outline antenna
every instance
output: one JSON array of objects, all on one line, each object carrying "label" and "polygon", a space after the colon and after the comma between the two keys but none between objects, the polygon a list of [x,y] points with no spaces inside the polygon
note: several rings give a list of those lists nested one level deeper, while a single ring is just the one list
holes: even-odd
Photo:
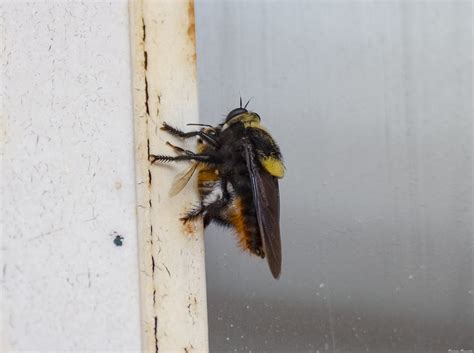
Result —
[{"label": "antenna", "polygon": [[254,97],[251,97],[247,102],[244,107],[245,110],[250,102]]}]

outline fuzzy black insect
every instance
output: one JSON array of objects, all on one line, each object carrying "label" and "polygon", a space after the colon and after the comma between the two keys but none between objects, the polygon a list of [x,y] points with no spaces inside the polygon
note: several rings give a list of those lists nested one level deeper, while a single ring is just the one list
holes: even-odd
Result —
[{"label": "fuzzy black insect", "polygon": [[266,257],[272,274],[275,278],[279,277],[281,270],[281,245],[279,223],[279,194],[278,179],[284,176],[284,166],[279,148],[269,133],[261,126],[259,114],[246,110],[241,101],[240,107],[233,110],[228,114],[224,122],[215,127],[203,124],[200,130],[186,133],[165,123],[161,129],[176,137],[187,138],[198,136],[197,154],[167,143],[177,152],[178,156],[150,155],[151,162],[194,161],[193,166],[177,177],[169,194],[174,195],[179,193],[191,178],[194,172],[198,169],[198,184],[200,196],[200,204],[185,215],[182,219],[185,223],[202,217],[205,226],[212,222],[235,229],[238,236],[241,247],[262,258]]}]

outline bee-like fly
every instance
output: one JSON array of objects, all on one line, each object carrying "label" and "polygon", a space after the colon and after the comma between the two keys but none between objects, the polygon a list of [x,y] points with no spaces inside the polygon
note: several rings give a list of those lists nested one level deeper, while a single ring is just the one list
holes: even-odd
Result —
[{"label": "bee-like fly", "polygon": [[260,117],[257,113],[251,112],[241,105],[228,114],[224,122],[215,127],[205,124],[200,130],[186,133],[165,123],[161,129],[177,137],[186,138],[198,136],[197,153],[186,150],[168,143],[178,154],[177,156],[151,155],[151,162],[194,161],[193,165],[183,173],[177,176],[170,191],[171,197],[181,191],[197,170],[198,174],[198,188],[200,196],[200,204],[185,215],[182,219],[185,223],[202,217],[205,227],[212,222],[235,229],[241,247],[262,258],[266,257],[273,276],[278,279],[281,271],[281,245],[279,223],[279,196],[278,179],[284,176],[284,166],[279,148],[271,136],[260,124]]}]

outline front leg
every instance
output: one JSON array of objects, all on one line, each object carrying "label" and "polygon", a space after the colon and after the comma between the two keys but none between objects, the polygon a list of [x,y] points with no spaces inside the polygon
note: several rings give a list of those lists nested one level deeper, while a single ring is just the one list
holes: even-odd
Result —
[{"label": "front leg", "polygon": [[198,154],[174,156],[160,155],[156,155],[150,154],[149,157],[150,162],[153,164],[157,162],[161,162],[164,163],[169,162],[188,161],[192,160],[200,162],[211,163],[215,164],[216,162],[212,156],[202,154]]},{"label": "front leg", "polygon": [[179,137],[184,139],[192,137],[197,136],[201,137],[205,142],[214,147],[218,147],[219,145],[216,139],[212,136],[202,131],[194,131],[186,133],[178,129],[171,126],[164,122],[161,128],[160,129],[169,133],[174,136]]}]

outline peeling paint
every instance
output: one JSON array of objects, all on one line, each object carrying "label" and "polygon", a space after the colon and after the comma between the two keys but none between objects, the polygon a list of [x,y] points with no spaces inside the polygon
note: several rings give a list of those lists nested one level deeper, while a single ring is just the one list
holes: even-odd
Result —
[{"label": "peeling paint", "polygon": [[192,295],[191,294],[188,298],[189,303],[187,307],[189,316],[194,320],[197,316],[198,314],[198,302],[196,296]]},{"label": "peeling paint", "polygon": [[142,24],[142,42],[144,43],[146,40],[146,30],[145,21],[143,17],[141,18]]},{"label": "peeling paint", "polygon": [[156,315],[154,318],[154,328],[155,346],[155,353],[157,353],[159,352],[158,339],[158,318]]},{"label": "peeling paint", "polygon": [[[148,81],[146,74],[145,77],[145,104],[147,116],[151,115],[150,114],[149,105],[149,98]],[[148,116],[147,119],[148,121]]]}]

